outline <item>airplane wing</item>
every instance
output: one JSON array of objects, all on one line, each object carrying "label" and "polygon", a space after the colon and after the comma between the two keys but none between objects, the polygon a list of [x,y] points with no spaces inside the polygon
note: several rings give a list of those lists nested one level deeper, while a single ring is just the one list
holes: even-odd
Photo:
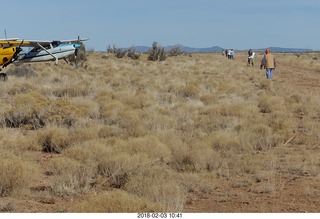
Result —
[{"label": "airplane wing", "polygon": [[0,39],[0,41],[16,41],[20,39],[18,38],[8,38],[4,39]]},{"label": "airplane wing", "polygon": [[8,40],[0,39],[0,48],[4,47],[19,46],[26,46],[30,44],[30,42],[22,40],[17,40],[19,39],[13,40],[12,39]]},{"label": "airplane wing", "polygon": [[77,38],[79,39],[63,40],[28,40],[26,41],[30,43],[28,45],[24,45],[24,46],[35,47],[46,46],[51,45],[49,44],[57,45],[62,44],[60,43],[69,44],[78,43],[84,41],[86,41],[90,38],[81,38],[83,39]]},{"label": "airplane wing", "polygon": [[76,43],[89,40],[89,38],[81,38],[83,39],[79,38],[78,39],[64,40],[60,40],[61,43]]},{"label": "airplane wing", "polygon": [[26,40],[30,43],[26,46],[33,47],[38,47],[39,45],[44,46],[49,45],[55,41],[49,40],[51,41],[43,40]]}]

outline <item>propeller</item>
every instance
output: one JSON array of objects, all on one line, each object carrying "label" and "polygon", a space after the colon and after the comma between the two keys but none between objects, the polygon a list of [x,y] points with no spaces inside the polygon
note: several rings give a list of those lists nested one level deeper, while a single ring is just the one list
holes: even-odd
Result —
[{"label": "propeller", "polygon": [[11,60],[3,65],[3,67],[6,67],[7,66],[16,60],[17,60],[19,54],[22,50],[21,47],[24,41],[23,39],[19,46],[15,48],[16,51],[14,53]]},{"label": "propeller", "polygon": [[22,51],[21,46],[23,45],[24,39],[23,39],[18,47],[16,47],[16,52],[14,54],[12,58],[12,61],[15,61],[18,57],[19,53]]}]

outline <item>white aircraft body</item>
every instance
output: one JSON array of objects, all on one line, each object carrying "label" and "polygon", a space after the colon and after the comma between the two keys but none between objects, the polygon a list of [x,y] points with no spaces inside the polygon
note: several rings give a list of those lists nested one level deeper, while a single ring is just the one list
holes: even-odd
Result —
[{"label": "white aircraft body", "polygon": [[79,42],[88,40],[87,38],[85,39],[66,40],[56,41],[44,41],[26,40],[31,44],[27,46],[29,47],[33,47],[32,49],[24,53],[22,51],[19,55],[19,58],[15,61],[20,62],[34,62],[55,61],[57,65],[58,64],[58,60],[61,59],[65,59],[69,56],[77,53],[77,48],[78,50],[81,46]]}]

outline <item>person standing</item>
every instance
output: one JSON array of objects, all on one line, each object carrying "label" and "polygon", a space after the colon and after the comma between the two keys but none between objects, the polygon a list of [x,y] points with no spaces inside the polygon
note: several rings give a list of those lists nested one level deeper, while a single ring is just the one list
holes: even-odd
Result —
[{"label": "person standing", "polygon": [[252,66],[254,65],[254,58],[255,54],[252,50],[251,48],[248,52],[248,59],[247,66],[253,65]]},{"label": "person standing", "polygon": [[261,61],[260,69],[262,69],[264,67],[265,70],[266,68],[266,77],[267,79],[271,79],[272,77],[272,72],[276,67],[276,60],[273,54],[271,54],[271,52],[269,48],[267,48],[265,52],[265,54],[262,60]]},{"label": "person standing", "polygon": [[228,52],[228,59],[234,59],[234,49],[229,49]]}]

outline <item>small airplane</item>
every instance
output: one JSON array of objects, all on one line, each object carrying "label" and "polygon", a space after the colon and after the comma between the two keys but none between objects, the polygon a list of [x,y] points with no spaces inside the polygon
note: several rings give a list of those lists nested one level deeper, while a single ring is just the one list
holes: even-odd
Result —
[{"label": "small airplane", "polygon": [[[10,38],[6,39],[0,39],[0,70],[1,72],[2,68],[6,67],[10,64],[18,59],[18,56],[21,51],[22,51],[21,46],[24,46],[29,45],[29,42],[23,40],[21,41],[17,38]],[[4,80],[8,79],[7,78],[7,75],[4,73],[0,73],[0,78]]]},{"label": "small airplane", "polygon": [[66,58],[73,54],[77,55],[77,51],[81,46],[81,42],[88,40],[88,38],[80,39],[78,36],[78,39],[67,40],[47,41],[27,40],[28,45],[23,45],[23,47],[32,47],[32,49],[26,52],[20,52],[18,58],[14,61],[18,62],[36,62],[55,61],[55,64],[58,64],[58,59],[63,59],[67,61]]},{"label": "small airplane", "polygon": [[10,38],[8,39],[0,39],[0,66],[5,67],[14,61],[18,58],[18,54],[22,51],[21,46],[24,46],[29,45],[29,42],[23,40],[21,41],[17,38]]}]

